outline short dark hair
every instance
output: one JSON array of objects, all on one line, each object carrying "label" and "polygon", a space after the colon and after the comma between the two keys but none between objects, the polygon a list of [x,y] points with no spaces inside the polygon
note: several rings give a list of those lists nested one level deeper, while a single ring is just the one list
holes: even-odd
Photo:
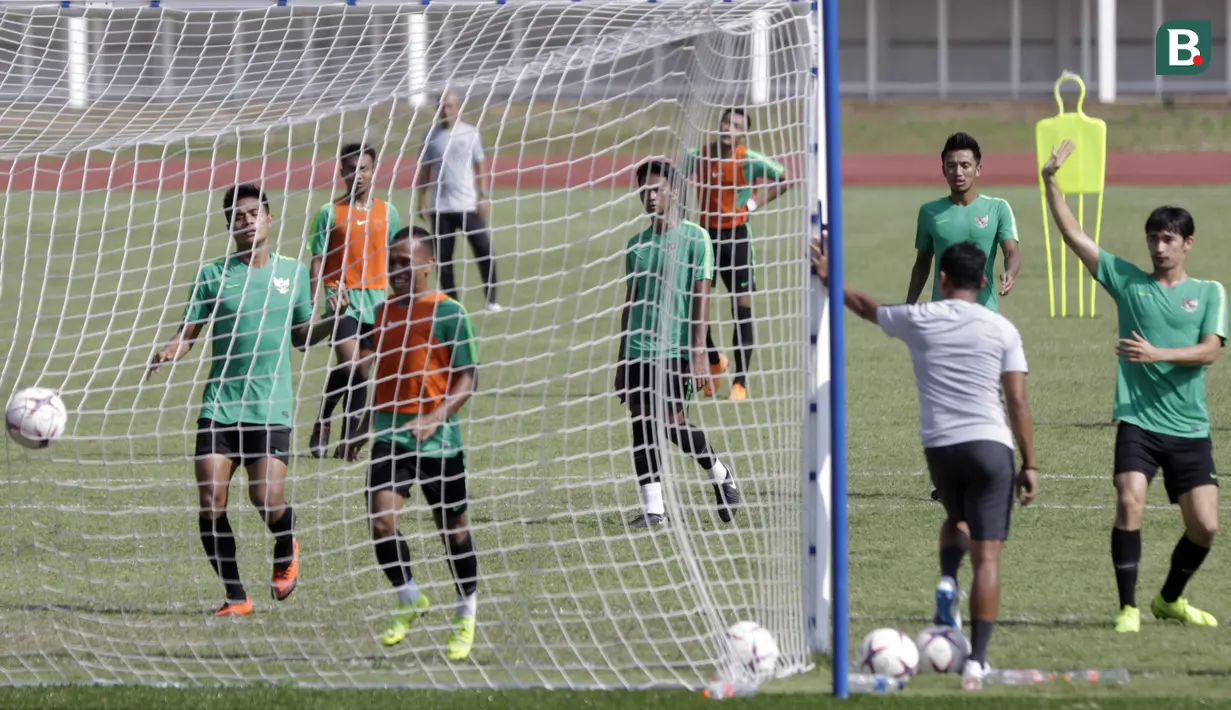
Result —
[{"label": "short dark hair", "polygon": [[428,239],[432,236],[426,229],[417,225],[404,227],[396,233],[390,243],[396,243],[413,239],[418,241],[423,241]]},{"label": "short dark hair", "polygon": [[751,130],[752,126],[750,117],[745,109],[738,107],[730,107],[725,109],[724,109],[720,116],[720,123],[728,120],[733,115],[739,115],[743,117],[745,121],[745,128]]},{"label": "short dark hair", "polygon": [[224,195],[223,202],[223,211],[227,224],[231,224],[235,204],[242,199],[258,199],[265,213],[270,213],[270,205],[267,195],[259,185],[252,183],[241,183],[228,188]]},{"label": "short dark hair", "polygon": [[942,162],[951,153],[956,151],[967,150],[971,151],[976,165],[981,164],[981,150],[978,142],[974,137],[967,133],[963,132],[958,132],[951,135],[947,138],[941,153]]},{"label": "short dark hair", "polygon": [[674,185],[676,181],[676,173],[674,168],[670,161],[659,158],[651,158],[643,161],[637,168],[636,174],[639,187],[644,187],[652,176],[656,175],[661,176],[666,179],[668,183]]},{"label": "short dark hair", "polygon": [[950,284],[958,290],[977,291],[981,289],[988,257],[974,242],[960,242],[949,247],[940,255],[939,270],[945,274]]},{"label": "short dark hair", "polygon": [[339,152],[339,162],[352,158],[358,159],[363,155],[369,155],[375,163],[378,158],[377,152],[375,148],[365,143],[353,142],[343,145]]},{"label": "short dark hair", "polygon": [[1195,228],[1194,221],[1190,213],[1185,209],[1173,206],[1161,206],[1152,211],[1145,223],[1145,234],[1157,233],[1165,231],[1177,233],[1182,237],[1187,238],[1195,235]]}]

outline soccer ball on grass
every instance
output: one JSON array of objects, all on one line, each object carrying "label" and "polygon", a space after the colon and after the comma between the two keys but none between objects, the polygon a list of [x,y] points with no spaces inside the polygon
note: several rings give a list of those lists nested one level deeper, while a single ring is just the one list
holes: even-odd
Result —
[{"label": "soccer ball on grass", "polygon": [[896,629],[882,628],[871,632],[863,641],[859,650],[860,670],[893,678],[902,681],[909,680],[917,671],[919,663],[919,652],[913,641],[904,633]]},{"label": "soccer ball on grass", "polygon": [[728,628],[726,632],[727,643],[735,662],[758,681],[771,678],[774,674],[780,655],[778,644],[770,632],[754,622],[748,621],[740,621]]},{"label": "soccer ball on grass", "polygon": [[10,437],[22,447],[31,449],[44,448],[63,434],[67,423],[67,410],[62,400],[56,392],[45,388],[34,387],[21,390],[12,395],[6,406],[6,428]]},{"label": "soccer ball on grass", "polygon": [[949,627],[937,626],[923,630],[918,636],[916,642],[920,658],[920,671],[942,673],[960,672],[970,652],[969,642],[958,630]]}]

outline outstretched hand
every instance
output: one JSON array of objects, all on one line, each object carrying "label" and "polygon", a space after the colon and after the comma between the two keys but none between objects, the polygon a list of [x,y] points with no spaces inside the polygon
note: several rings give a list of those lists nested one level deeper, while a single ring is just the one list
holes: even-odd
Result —
[{"label": "outstretched hand", "polygon": [[1042,176],[1045,180],[1055,175],[1075,149],[1075,144],[1070,139],[1064,139],[1058,148],[1053,147],[1051,155],[1044,165],[1041,171]]}]

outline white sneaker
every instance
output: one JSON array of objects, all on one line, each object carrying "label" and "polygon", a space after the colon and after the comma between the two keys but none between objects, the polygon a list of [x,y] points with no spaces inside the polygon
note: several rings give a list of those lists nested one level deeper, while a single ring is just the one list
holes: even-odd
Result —
[{"label": "white sneaker", "polygon": [[938,626],[944,626],[952,628],[960,633],[962,628],[962,621],[960,609],[960,595],[956,581],[951,577],[946,576],[941,578],[936,588],[935,595],[935,609],[933,619],[933,623]]},{"label": "white sneaker", "polygon": [[486,304],[485,309],[488,312],[493,312],[491,313],[500,312],[506,309],[503,306],[496,302],[491,302]]},{"label": "white sneaker", "polygon": [[964,691],[978,691],[982,689],[985,680],[990,671],[990,665],[985,662],[981,663],[972,659],[968,659],[964,664],[962,676],[962,687]]}]

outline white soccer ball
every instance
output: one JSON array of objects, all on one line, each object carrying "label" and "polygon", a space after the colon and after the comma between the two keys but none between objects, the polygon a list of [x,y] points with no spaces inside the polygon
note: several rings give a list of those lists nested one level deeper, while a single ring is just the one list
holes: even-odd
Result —
[{"label": "white soccer ball", "polygon": [[920,633],[916,640],[916,644],[920,658],[920,671],[942,673],[960,672],[970,652],[969,641],[957,630],[949,627],[937,626],[926,629]]},{"label": "white soccer ball", "polygon": [[919,653],[913,641],[904,633],[896,629],[882,628],[874,631],[865,637],[859,650],[860,668],[864,671],[905,681],[912,677],[918,669],[919,661]]},{"label": "white soccer ball", "polygon": [[31,449],[44,448],[63,434],[67,424],[67,410],[63,402],[56,392],[45,388],[34,387],[21,390],[12,395],[6,406],[6,428],[11,438],[20,446]]},{"label": "white soccer ball", "polygon": [[727,642],[736,663],[758,680],[764,680],[773,677],[780,655],[778,644],[770,632],[754,622],[748,621],[741,621],[729,627],[726,632]]}]

